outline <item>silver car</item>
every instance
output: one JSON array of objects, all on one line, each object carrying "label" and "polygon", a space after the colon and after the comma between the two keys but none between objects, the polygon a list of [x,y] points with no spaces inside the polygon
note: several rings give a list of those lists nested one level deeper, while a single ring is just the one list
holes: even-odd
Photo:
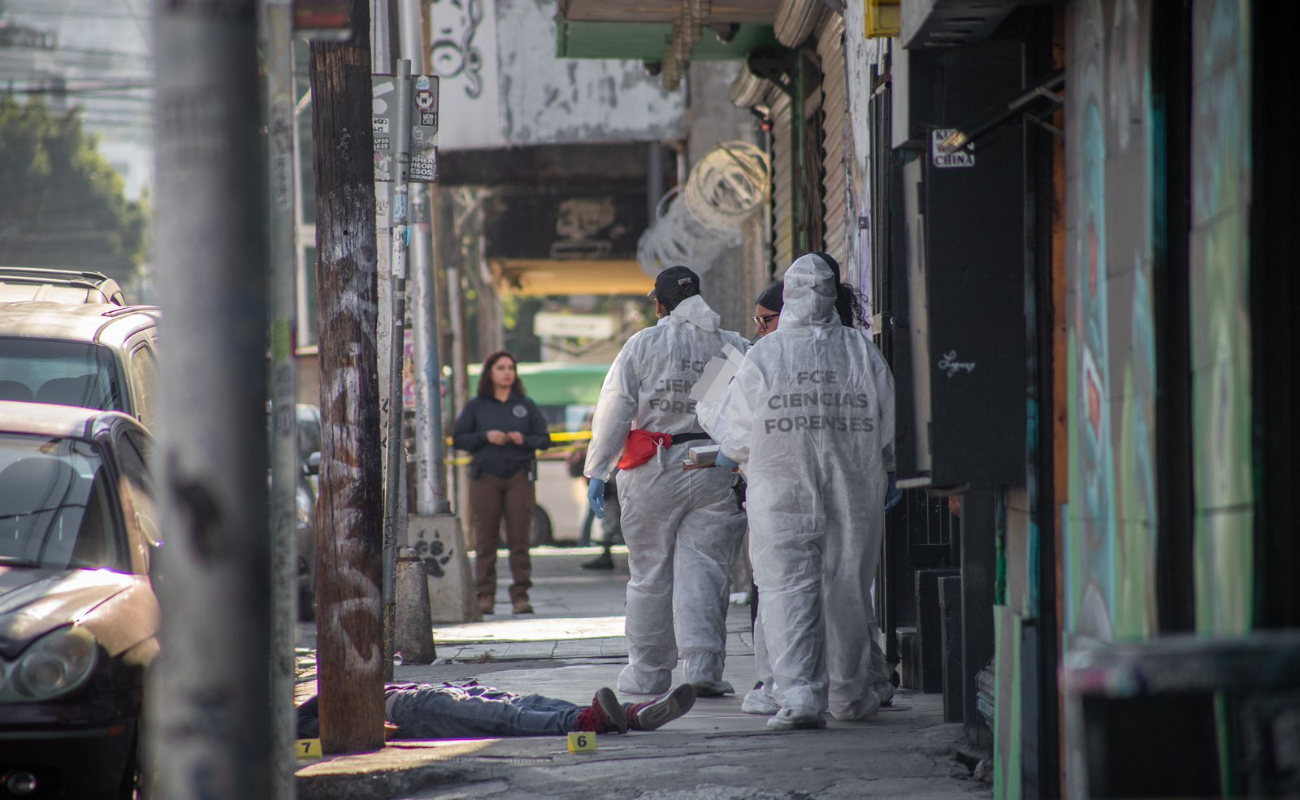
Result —
[{"label": "silver car", "polygon": [[155,390],[157,379],[157,326],[160,314],[155,307],[41,302],[0,303],[0,400],[7,400],[120,411],[136,418],[147,427],[153,425],[158,411]]}]

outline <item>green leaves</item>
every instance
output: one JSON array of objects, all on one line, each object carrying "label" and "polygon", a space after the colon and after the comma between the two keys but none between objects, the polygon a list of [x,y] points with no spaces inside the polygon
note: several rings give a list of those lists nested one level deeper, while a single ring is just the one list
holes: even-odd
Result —
[{"label": "green leaves", "polygon": [[0,264],[12,266],[43,266],[102,271],[128,287],[138,279],[146,248],[147,210],[143,202],[130,202],[124,197],[122,176],[96,152],[94,137],[84,132],[76,109],[61,115],[51,111],[42,100],[33,99],[22,105],[12,95],[0,95]]}]

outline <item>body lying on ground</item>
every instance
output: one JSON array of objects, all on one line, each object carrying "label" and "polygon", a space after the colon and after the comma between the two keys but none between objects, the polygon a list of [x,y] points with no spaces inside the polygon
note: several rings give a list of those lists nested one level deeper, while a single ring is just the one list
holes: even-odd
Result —
[{"label": "body lying on ground", "polygon": [[[385,685],[385,716],[388,738],[423,739],[448,739],[486,737],[564,735],[570,732],[623,733],[629,730],[654,730],[684,715],[693,706],[695,695],[690,684],[684,684],[652,700],[641,703],[621,703],[610,688],[597,690],[590,706],[582,707],[564,700],[535,694],[521,695],[471,681],[464,682],[430,683],[394,683]],[[319,735],[318,696],[314,695],[297,708],[297,737],[316,739]]]}]

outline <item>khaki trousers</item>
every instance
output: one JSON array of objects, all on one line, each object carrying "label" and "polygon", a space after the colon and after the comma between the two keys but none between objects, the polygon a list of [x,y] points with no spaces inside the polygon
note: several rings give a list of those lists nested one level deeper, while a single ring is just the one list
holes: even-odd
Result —
[{"label": "khaki trousers", "polygon": [[508,591],[512,604],[528,601],[531,567],[529,552],[532,518],[535,505],[535,485],[529,478],[529,471],[525,469],[506,479],[484,472],[470,481],[469,500],[472,510],[476,557],[475,561],[476,589],[480,601],[494,599],[497,583],[496,566],[500,527],[503,514],[506,522],[506,541],[509,554],[509,565],[513,581]]}]

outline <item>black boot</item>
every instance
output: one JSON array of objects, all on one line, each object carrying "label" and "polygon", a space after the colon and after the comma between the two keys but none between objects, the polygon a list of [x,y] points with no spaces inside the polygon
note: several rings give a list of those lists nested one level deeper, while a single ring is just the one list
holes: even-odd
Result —
[{"label": "black boot", "polygon": [[581,564],[582,569],[597,570],[612,570],[615,566],[610,552],[604,552],[591,561]]}]

